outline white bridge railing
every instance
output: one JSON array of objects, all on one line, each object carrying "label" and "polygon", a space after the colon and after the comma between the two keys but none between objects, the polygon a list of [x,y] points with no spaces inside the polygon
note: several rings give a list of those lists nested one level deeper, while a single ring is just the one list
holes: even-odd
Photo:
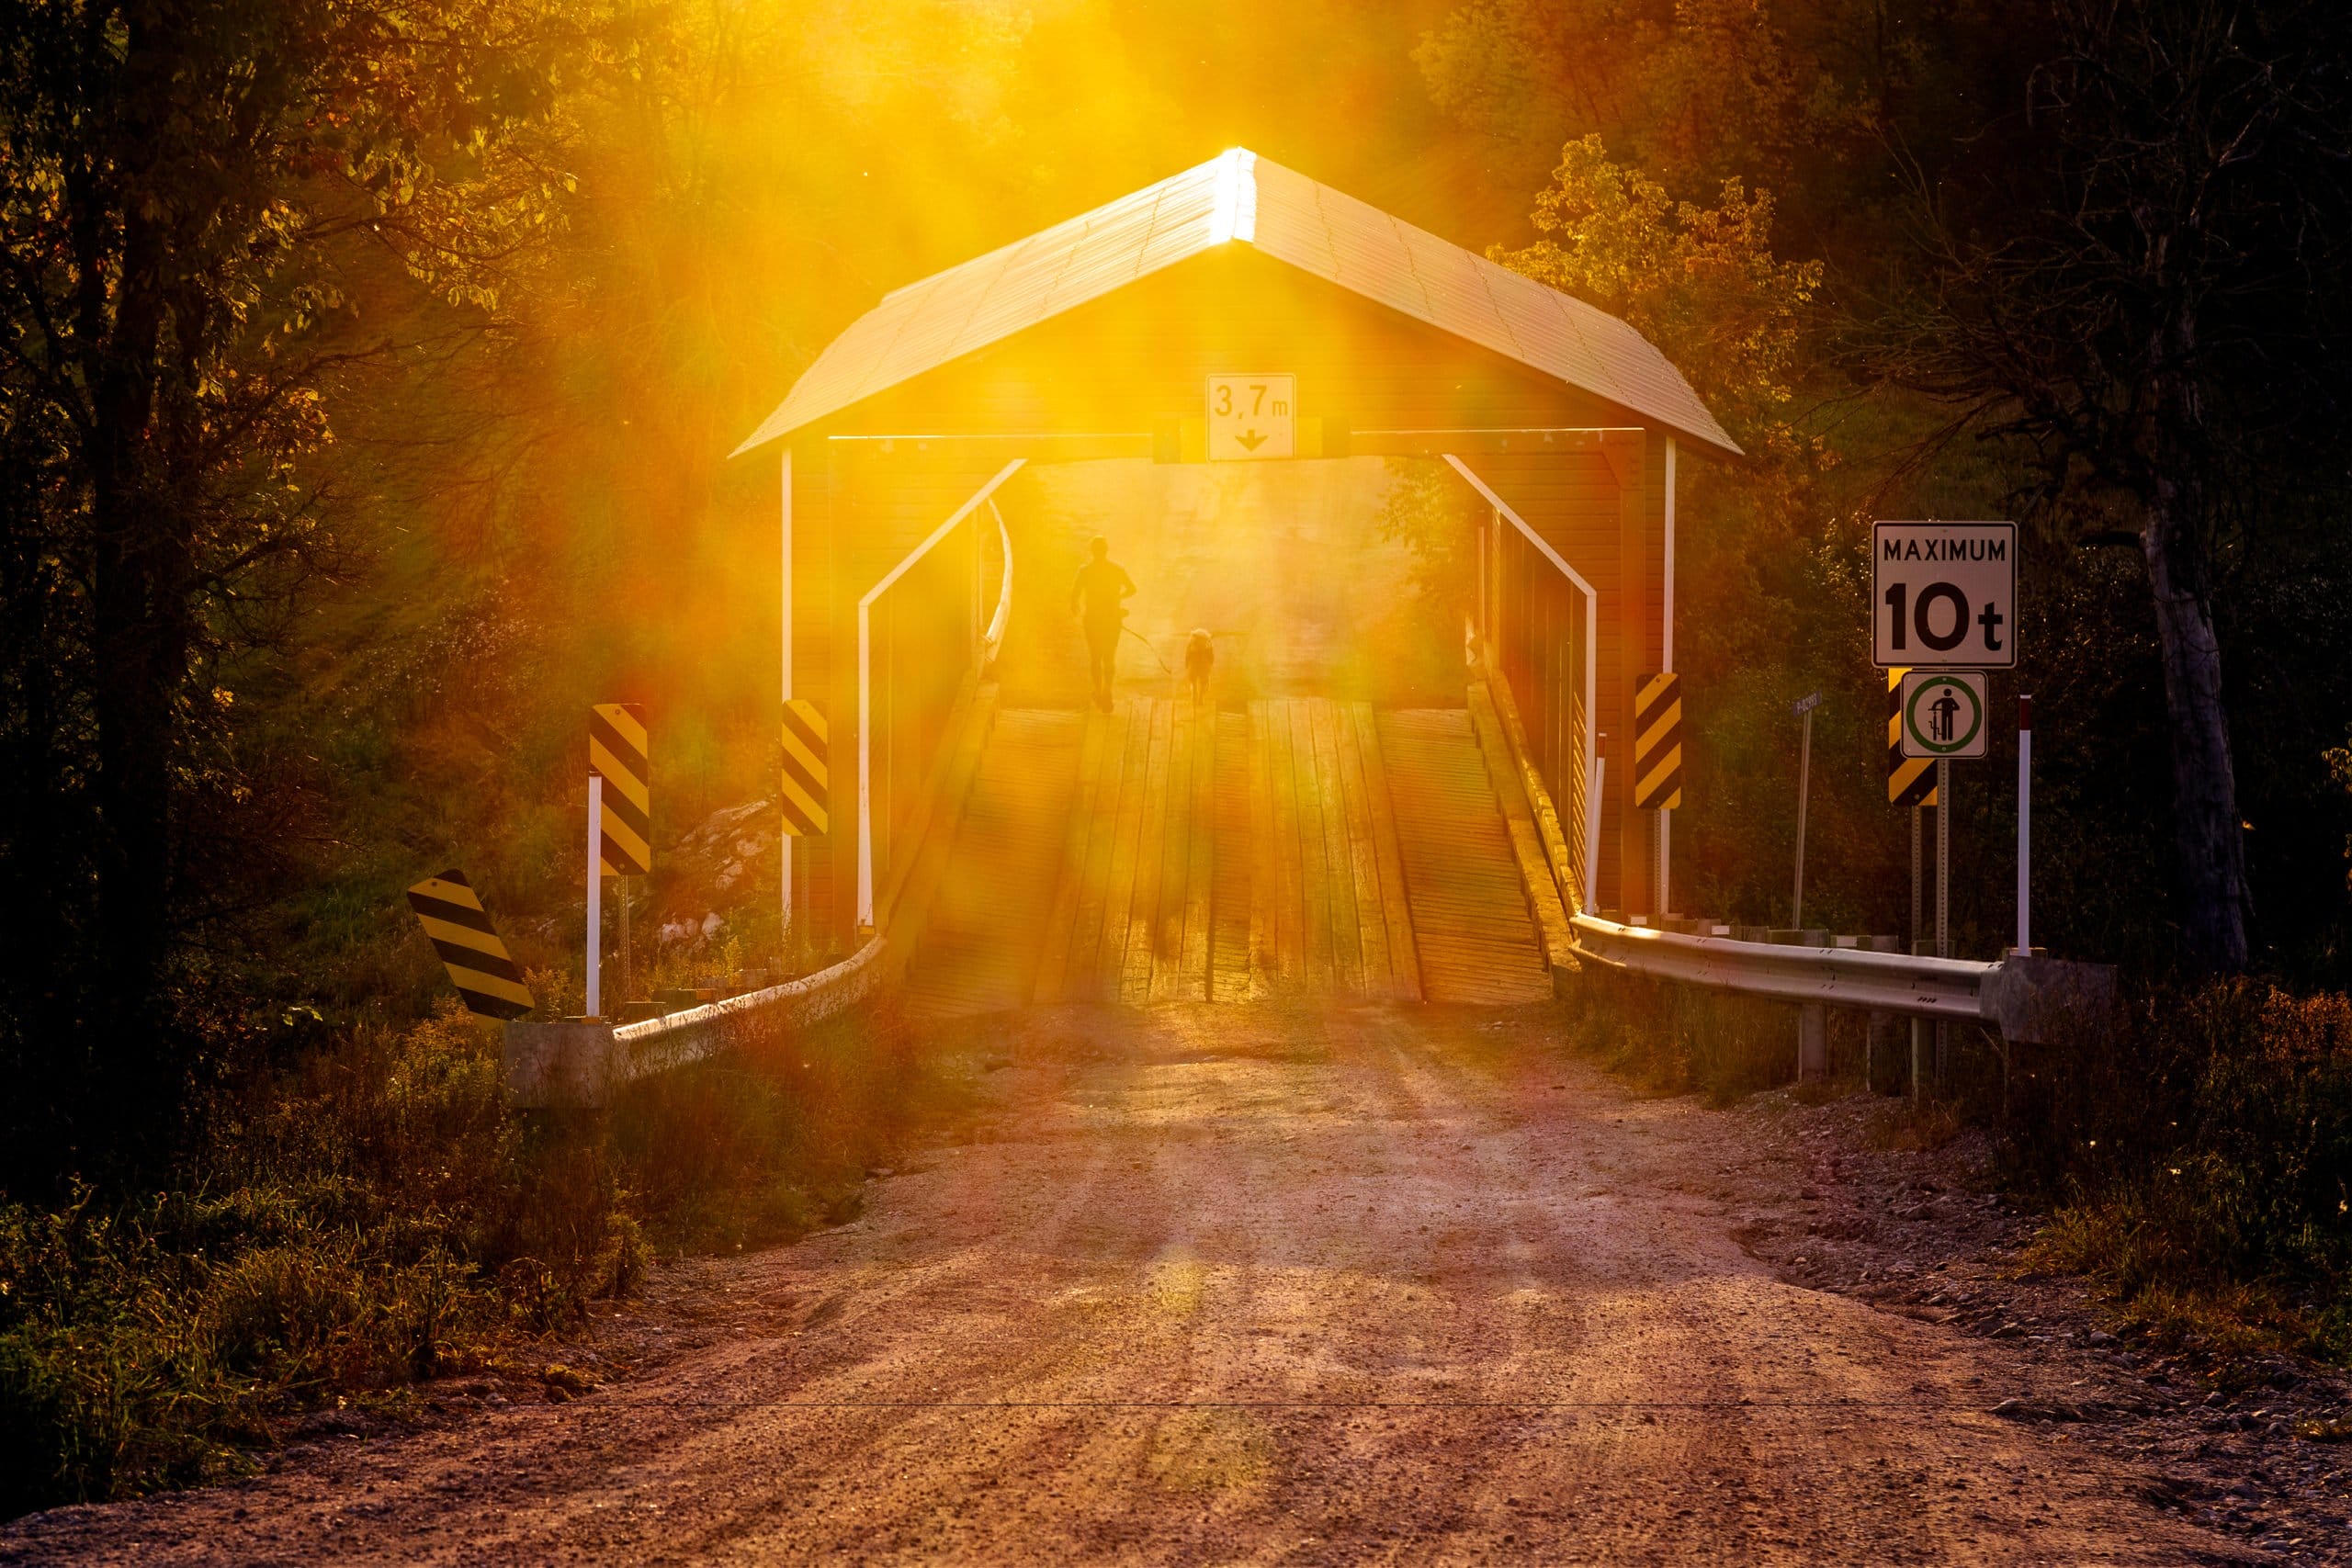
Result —
[{"label": "white bridge railing", "polygon": [[[503,1054],[509,1100],[527,1108],[582,1108],[606,1105],[616,1089],[636,1079],[707,1058],[725,1047],[769,1032],[804,1029],[839,1015],[865,1001],[905,958],[909,933],[892,930],[912,866],[896,867],[885,920],[854,954],[825,969],[786,983],[628,1024],[579,1019],[506,1024]],[[1023,463],[1010,461],[858,602],[859,734],[858,891],[860,924],[876,927],[870,775],[871,609],[876,602],[956,527],[985,506],[1003,555],[998,601],[975,649],[976,661],[943,745],[965,765],[943,772],[917,817],[911,855],[940,848],[927,843],[934,818],[951,833],[992,714],[992,701],[981,701],[978,684],[996,660],[1009,626],[1013,590],[1013,544],[993,494]]]}]

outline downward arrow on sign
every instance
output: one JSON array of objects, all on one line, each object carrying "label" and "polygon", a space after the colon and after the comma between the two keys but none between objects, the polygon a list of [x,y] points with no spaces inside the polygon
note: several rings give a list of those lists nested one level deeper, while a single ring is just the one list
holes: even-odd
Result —
[{"label": "downward arrow on sign", "polygon": [[1260,434],[1253,429],[1234,437],[1236,441],[1247,450],[1253,451],[1268,438],[1265,434]]}]

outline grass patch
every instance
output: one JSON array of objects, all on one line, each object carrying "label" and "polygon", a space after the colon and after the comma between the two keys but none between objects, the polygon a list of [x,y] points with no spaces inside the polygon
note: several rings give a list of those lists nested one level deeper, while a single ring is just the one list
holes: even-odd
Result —
[{"label": "grass patch", "polygon": [[[335,1402],[397,1406],[404,1385],[443,1373],[492,1369],[584,1329],[590,1303],[634,1291],[656,1252],[724,1251],[783,1240],[855,1213],[867,1168],[956,1101],[958,1079],[922,1054],[888,1012],[846,1019],[800,1034],[751,1033],[720,1057],[635,1085],[606,1111],[550,1115],[511,1111],[494,1043],[454,1007],[411,1029],[347,1036],[217,1108],[212,1139],[164,1193],[105,1196],[85,1188],[57,1207],[0,1202],[0,1516],[72,1501],[103,1500],[239,1473],[287,1417]],[[557,1365],[548,1387],[576,1392]]]},{"label": "grass patch", "polygon": [[2352,1361],[2352,998],[2334,994],[2299,997],[2263,983],[2237,981],[2150,996],[2114,1035],[2048,1053],[2019,1075],[2018,1120],[2007,1146],[2017,1179],[2044,1190],[2055,1206],[2038,1249],[2048,1261],[2088,1275],[2122,1315],[2180,1339],[2192,1338],[2224,1352],[2288,1348],[2339,1362]]},{"label": "grass patch", "polygon": [[2167,1227],[2120,1193],[2066,1205],[2055,1212],[2026,1252],[2029,1264],[2085,1275],[2095,1280],[2118,1320],[2176,1347],[2191,1345],[2230,1359],[2285,1347],[2324,1357],[2342,1352],[2312,1332],[2314,1322],[2267,1282],[2237,1280],[2200,1271],[2193,1277],[2180,1270],[2181,1260],[2165,1235]]},{"label": "grass patch", "polygon": [[1711,1104],[1724,1105],[1755,1092],[1795,1080],[1796,1034],[1793,1010],[1749,998],[1656,982],[1591,965],[1579,977],[1568,1008],[1568,1039],[1572,1047],[1653,1092],[1702,1094]]},{"label": "grass patch", "polygon": [[[2039,1264],[2087,1276],[2124,1320],[2228,1356],[2284,1348],[2352,1363],[2352,997],[2298,996],[2259,982],[2234,981],[2150,994],[2119,1027],[2049,1048],[2017,1047],[2005,1076],[1998,1045],[1973,1030],[1954,1032],[1953,1088],[1948,1098],[1891,1106],[1871,1124],[1870,1143],[1883,1149],[1940,1149],[1973,1122],[1996,1133],[2007,1182],[2052,1206],[2033,1254]],[[1591,970],[1580,978],[1568,1018],[1569,1044],[1649,1089],[1699,1093],[1718,1104],[1794,1079],[1794,1010]],[[1833,1065],[1859,1078],[1858,1032],[1832,1030]],[[1845,1091],[1826,1084],[1797,1088],[1800,1103],[1821,1103]]]}]

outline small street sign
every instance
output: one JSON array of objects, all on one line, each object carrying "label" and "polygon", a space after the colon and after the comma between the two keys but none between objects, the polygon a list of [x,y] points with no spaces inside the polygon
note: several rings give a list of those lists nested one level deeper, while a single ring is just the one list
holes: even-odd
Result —
[{"label": "small street sign", "polygon": [[2007,522],[1881,522],[1873,525],[1873,663],[1879,666],[2009,668],[2016,663],[2017,525]]},{"label": "small street sign", "polygon": [[1818,689],[1792,705],[1792,716],[1802,717],[1799,799],[1797,805],[1795,864],[1792,927],[1802,928],[1804,880],[1813,713],[1822,703],[1824,693]]},{"label": "small street sign", "polygon": [[1936,760],[1981,758],[1987,755],[1986,675],[1973,671],[1914,671],[1904,675],[1900,691],[1902,749],[1906,757]]},{"label": "small street sign", "polygon": [[1212,375],[1206,380],[1206,457],[1211,460],[1238,461],[1292,457],[1296,454],[1295,376],[1289,374]]},{"label": "small street sign", "polygon": [[1889,804],[1900,807],[1934,807],[1937,803],[1932,760],[1907,756],[1903,746],[1901,716],[1901,691],[1907,667],[1897,666],[1886,671],[1886,715],[1887,790]]},{"label": "small street sign", "polygon": [[1635,808],[1668,810],[1681,807],[1682,762],[1682,715],[1679,674],[1668,672],[1645,676],[1635,695]]}]

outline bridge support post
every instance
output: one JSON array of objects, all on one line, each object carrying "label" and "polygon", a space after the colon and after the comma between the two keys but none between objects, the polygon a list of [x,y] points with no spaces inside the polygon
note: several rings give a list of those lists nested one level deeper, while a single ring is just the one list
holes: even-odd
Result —
[{"label": "bridge support post", "polygon": [[[794,630],[794,549],[792,501],[793,469],[791,446],[786,443],[781,457],[780,714],[794,696],[793,643]],[[794,938],[794,838],[786,822],[780,777],[778,786],[779,876],[779,964],[786,973],[794,969],[797,956]]]}]

